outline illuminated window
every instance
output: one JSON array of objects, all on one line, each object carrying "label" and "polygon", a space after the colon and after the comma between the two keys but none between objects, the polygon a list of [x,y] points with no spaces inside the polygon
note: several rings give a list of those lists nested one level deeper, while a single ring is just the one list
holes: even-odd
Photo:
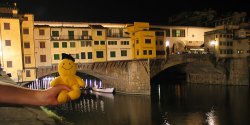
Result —
[{"label": "illuminated window", "polygon": [[4,30],[10,30],[10,23],[4,23]]},{"label": "illuminated window", "polygon": [[172,32],[172,36],[175,37],[185,37],[185,30],[173,29]]},{"label": "illuminated window", "polygon": [[46,62],[46,55],[40,55],[40,62]]}]

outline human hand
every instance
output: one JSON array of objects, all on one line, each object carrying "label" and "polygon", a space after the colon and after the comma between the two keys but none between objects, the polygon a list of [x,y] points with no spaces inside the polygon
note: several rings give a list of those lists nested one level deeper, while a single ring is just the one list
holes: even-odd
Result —
[{"label": "human hand", "polygon": [[41,93],[37,93],[37,95],[40,101],[42,106],[51,105],[56,105],[60,104],[57,100],[58,94],[63,90],[71,91],[69,90],[71,90],[68,86],[64,85],[57,85],[55,86],[50,88],[46,90],[41,91]]}]

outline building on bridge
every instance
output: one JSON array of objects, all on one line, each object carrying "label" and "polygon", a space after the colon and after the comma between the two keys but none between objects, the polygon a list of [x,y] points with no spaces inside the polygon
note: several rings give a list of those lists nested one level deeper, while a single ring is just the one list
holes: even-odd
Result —
[{"label": "building on bridge", "polygon": [[0,54],[1,58],[1,66],[6,72],[11,74],[11,78],[16,82],[23,82],[32,81],[36,79],[37,68],[49,67],[54,68],[61,59],[61,54],[62,52],[70,54],[75,57],[77,63],[86,63],[101,62],[123,60],[143,59],[154,58],[166,58],[167,48],[168,48],[169,54],[177,54],[189,50],[193,50],[202,46],[204,42],[204,32],[211,31],[215,28],[206,27],[174,26],[151,25],[147,22],[135,22],[132,24],[104,23],[69,22],[36,21],[34,21],[34,15],[30,14],[19,14],[15,6],[11,8],[5,6],[0,9],[1,16],[0,20],[1,26],[0,32],[1,42]]},{"label": "building on bridge", "polygon": [[206,50],[210,52],[215,54],[218,57],[223,57],[221,58],[228,57],[232,57],[236,58],[241,57],[246,57],[250,55],[250,39],[249,41],[250,35],[250,26],[249,22],[246,22],[246,16],[247,16],[245,12],[241,12],[243,13],[234,13],[231,15],[227,17],[216,20],[216,25],[215,30],[207,32],[205,32],[205,46]]}]

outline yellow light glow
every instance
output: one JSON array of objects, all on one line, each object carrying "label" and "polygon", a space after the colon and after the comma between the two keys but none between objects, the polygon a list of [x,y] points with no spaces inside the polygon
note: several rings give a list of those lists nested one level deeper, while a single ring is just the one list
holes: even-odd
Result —
[{"label": "yellow light glow", "polygon": [[166,41],[166,46],[167,48],[170,44],[170,42],[168,41]]}]

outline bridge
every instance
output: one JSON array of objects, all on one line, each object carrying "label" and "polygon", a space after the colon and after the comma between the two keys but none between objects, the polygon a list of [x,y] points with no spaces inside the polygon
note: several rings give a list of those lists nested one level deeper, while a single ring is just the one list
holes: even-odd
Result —
[{"label": "bridge", "polygon": [[[78,64],[78,72],[85,73],[96,77],[102,80],[104,87],[115,87],[117,91],[122,93],[139,94],[145,94],[150,95],[150,79],[155,76],[162,71],[172,66],[180,64],[192,62],[197,61],[211,61],[211,55],[189,54],[185,54],[181,55],[171,55],[166,59],[154,59],[134,60],[118,61],[102,62],[86,63]],[[57,66],[52,66],[50,67],[42,67],[37,69],[37,76],[38,78],[57,72]]]}]

